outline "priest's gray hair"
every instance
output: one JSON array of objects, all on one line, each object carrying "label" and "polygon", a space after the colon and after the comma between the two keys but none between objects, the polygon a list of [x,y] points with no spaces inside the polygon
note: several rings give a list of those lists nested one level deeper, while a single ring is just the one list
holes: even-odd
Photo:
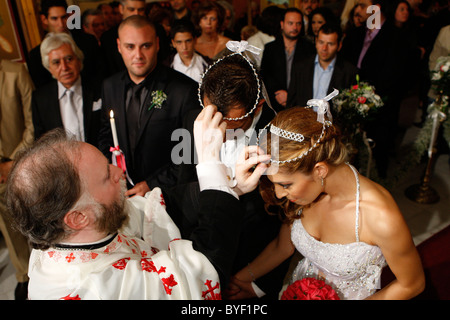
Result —
[{"label": "priest's gray hair", "polygon": [[65,225],[64,218],[67,212],[82,200],[84,186],[75,164],[76,160],[81,157],[80,148],[81,143],[67,137],[63,129],[56,129],[46,134],[30,148],[23,151],[17,157],[8,178],[6,194],[7,205],[13,222],[13,226],[29,239],[33,248],[40,249],[46,249],[61,240],[71,232]]}]

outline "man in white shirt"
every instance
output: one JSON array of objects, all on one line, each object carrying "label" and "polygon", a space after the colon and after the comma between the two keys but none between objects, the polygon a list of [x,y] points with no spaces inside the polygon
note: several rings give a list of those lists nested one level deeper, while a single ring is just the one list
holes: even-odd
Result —
[{"label": "man in white shirt", "polygon": [[33,123],[35,127],[35,137],[39,138],[44,133],[58,127],[63,127],[66,131],[75,136],[78,141],[85,141],[97,146],[101,102],[99,84],[91,83],[90,79],[82,78],[80,74],[83,67],[83,54],[68,34],[64,33],[49,33],[41,44],[42,63],[55,80],[52,81],[33,92],[32,103]]},{"label": "man in white shirt", "polygon": [[191,22],[180,20],[182,21],[175,22],[171,29],[171,33],[172,45],[177,51],[170,66],[174,69],[188,76],[199,83],[208,64],[202,56],[195,52],[195,34],[194,27]]}]

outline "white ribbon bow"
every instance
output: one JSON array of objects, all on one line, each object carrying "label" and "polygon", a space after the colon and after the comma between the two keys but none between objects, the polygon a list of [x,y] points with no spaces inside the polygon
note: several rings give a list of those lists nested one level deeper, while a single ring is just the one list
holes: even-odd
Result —
[{"label": "white ribbon bow", "polygon": [[247,41],[227,41],[226,46],[230,51],[238,53],[243,53],[244,51],[248,51],[254,54],[258,55],[260,54],[262,50],[261,49],[251,45],[249,45]]},{"label": "white ribbon bow", "polygon": [[330,110],[330,106],[328,102],[330,100],[339,94],[339,91],[335,88],[334,91],[322,99],[312,99],[307,101],[307,105],[313,107],[311,106],[315,106],[318,108],[317,113],[318,114],[317,121],[323,124],[325,123],[325,119],[324,115],[327,114],[327,116],[330,120],[332,119],[332,115]]}]

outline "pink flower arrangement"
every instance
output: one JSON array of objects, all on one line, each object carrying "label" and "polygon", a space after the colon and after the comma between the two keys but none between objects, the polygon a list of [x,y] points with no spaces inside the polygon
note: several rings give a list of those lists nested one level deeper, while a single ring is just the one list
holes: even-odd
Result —
[{"label": "pink flower arrangement", "polygon": [[292,284],[284,291],[282,295],[281,300],[340,300],[340,299],[336,292],[328,285],[324,281],[313,278],[305,278],[296,281]]}]

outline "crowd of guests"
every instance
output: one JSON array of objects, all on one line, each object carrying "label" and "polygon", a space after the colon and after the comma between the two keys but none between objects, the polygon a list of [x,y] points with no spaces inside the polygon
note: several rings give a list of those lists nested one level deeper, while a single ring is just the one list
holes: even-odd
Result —
[{"label": "crowd of guests", "polygon": [[[247,25],[248,17],[237,17],[229,1],[192,1],[189,8],[184,0],[172,0],[167,3],[147,3],[143,0],[112,1],[82,12],[82,30],[69,30],[67,26],[67,3],[63,0],[42,0],[40,13],[42,24],[47,33],[41,44],[30,51],[27,61],[28,71],[22,66],[3,60],[0,72],[9,72],[8,85],[2,87],[2,98],[13,96],[9,104],[2,100],[1,135],[1,230],[6,239],[11,258],[17,272],[16,298],[26,298],[28,260],[30,253],[25,238],[12,228],[5,202],[5,183],[17,152],[55,128],[63,128],[73,134],[77,140],[90,143],[111,160],[111,147],[116,147],[110,123],[110,112],[114,111],[119,145],[125,157],[128,179],[127,196],[142,196],[157,187],[168,188],[194,181],[196,173],[191,166],[178,166],[173,163],[173,150],[177,146],[171,134],[177,129],[185,128],[192,132],[194,120],[202,109],[202,105],[215,104],[225,116],[235,120],[228,121],[228,129],[258,128],[268,123],[278,112],[297,106],[305,106],[308,100],[323,98],[335,89],[342,90],[355,84],[356,75],[373,85],[384,100],[385,106],[372,125],[367,128],[369,136],[376,141],[374,155],[379,175],[385,177],[387,173],[389,154],[393,152],[401,102],[410,95],[418,95],[419,107],[425,110],[429,101],[429,71],[434,68],[437,50],[443,55],[449,54],[448,31],[450,9],[448,0],[423,1],[346,0],[342,12],[321,5],[319,0],[301,0],[298,8],[268,7],[261,11],[252,10],[252,26]],[[204,71],[231,52],[225,45],[230,41],[244,40],[262,50],[254,62],[268,95],[255,104],[249,91],[252,84],[247,83],[247,89],[235,88],[234,84],[246,76],[219,80],[227,71],[219,70],[212,80],[203,79]],[[239,271],[271,242],[280,228],[280,222],[267,217],[258,196],[251,193],[241,200],[246,204],[247,223],[256,233],[243,237],[232,273]],[[252,286],[258,296],[276,297],[287,269],[286,262]],[[372,4],[380,9],[380,28],[368,29],[366,22],[373,13],[366,10]],[[160,92],[165,94],[162,105],[155,104],[153,94]],[[199,83],[207,94],[199,98]],[[6,109],[18,109],[20,113],[8,113]],[[188,224],[187,230],[195,230],[195,226]],[[242,103],[246,108],[232,108]],[[183,231],[182,236],[191,234]]]}]

